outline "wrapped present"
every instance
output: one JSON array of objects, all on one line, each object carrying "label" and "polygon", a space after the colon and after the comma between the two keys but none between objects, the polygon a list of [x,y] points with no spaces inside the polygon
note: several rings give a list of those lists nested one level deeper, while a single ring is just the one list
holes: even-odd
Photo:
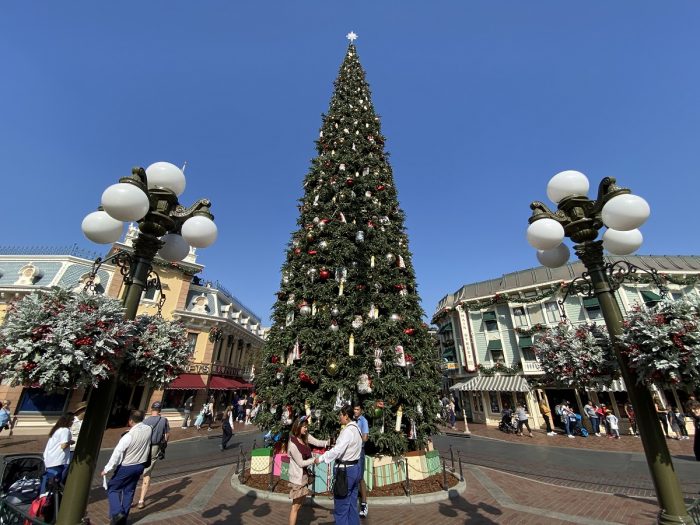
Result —
[{"label": "wrapped present", "polygon": [[373,466],[373,457],[364,455],[364,474],[363,478],[365,482],[367,488],[370,492],[374,487]]},{"label": "wrapped present", "polygon": [[428,471],[428,476],[434,475],[439,473],[441,469],[441,463],[439,453],[439,451],[435,450],[430,450],[426,452],[426,460]]},{"label": "wrapped present", "polygon": [[273,475],[279,477],[281,476],[281,471],[283,457],[288,459],[288,455],[285,453],[275,453],[273,461]]},{"label": "wrapped present", "polygon": [[280,477],[282,480],[289,481],[289,470],[290,460],[289,456],[285,455],[283,455],[281,459],[281,470]]},{"label": "wrapped present", "polygon": [[423,480],[429,476],[426,458],[426,451],[422,450],[417,451],[411,451],[404,453],[408,463],[408,473],[409,479],[416,480]]},{"label": "wrapped present", "polygon": [[[334,462],[330,464],[322,463],[315,464],[313,467],[314,476],[313,489],[315,493],[324,493],[329,491],[332,485],[333,466]],[[315,457],[321,454],[313,454]]]},{"label": "wrapped present", "polygon": [[375,456],[373,463],[374,485],[379,487],[405,481],[406,477],[405,467],[405,463],[404,459],[400,457],[382,456]]},{"label": "wrapped present", "polygon": [[250,474],[268,474],[271,472],[273,460],[271,448],[258,448],[252,450]]}]

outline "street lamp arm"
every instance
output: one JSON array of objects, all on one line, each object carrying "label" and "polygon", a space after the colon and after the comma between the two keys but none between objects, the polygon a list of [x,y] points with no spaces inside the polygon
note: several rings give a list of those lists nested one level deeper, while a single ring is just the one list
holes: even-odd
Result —
[{"label": "street lamp arm", "polygon": [[529,205],[533,212],[528,222],[531,224],[536,221],[541,219],[548,218],[555,220],[565,226],[568,220],[567,216],[560,210],[553,212],[541,201],[534,201]]},{"label": "street lamp arm", "polygon": [[182,220],[179,222],[184,222],[184,220],[197,215],[206,217],[212,220],[215,218],[210,212],[211,204],[211,200],[203,198],[197,201],[189,207],[186,207],[182,205],[178,205],[171,214],[171,216]]}]

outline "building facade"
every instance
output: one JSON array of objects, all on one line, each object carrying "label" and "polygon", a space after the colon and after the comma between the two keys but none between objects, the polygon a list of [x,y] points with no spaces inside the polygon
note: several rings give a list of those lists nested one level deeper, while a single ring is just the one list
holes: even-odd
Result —
[{"label": "building facade", "polygon": [[[562,319],[562,311],[572,324],[605,323],[597,299],[573,295],[565,296],[568,283],[585,271],[584,264],[577,262],[554,269],[539,267],[504,275],[500,278],[466,285],[441,300],[433,317],[439,338],[443,368],[444,387],[455,395],[470,419],[492,425],[499,424],[504,407],[525,403],[536,426],[544,426],[537,404],[543,399],[551,407],[565,399],[577,406],[580,414],[587,399],[610,406],[621,419],[625,417],[623,406],[627,399],[623,382],[615,381],[611,388],[599,392],[556,388],[538,384],[537,378],[542,372],[532,347],[540,329],[557,325]],[[698,294],[700,289],[700,256],[606,256],[606,262],[626,261],[646,270],[655,270],[661,274],[672,298],[677,299],[689,294]],[[662,298],[654,282],[641,270],[632,276],[615,292],[624,316],[635,306],[651,307]],[[688,393],[669,390],[656,392],[666,405],[679,405],[687,399]]]},{"label": "building facade", "polygon": [[[248,309],[218,282],[205,281],[196,276],[205,268],[196,261],[195,249],[184,260],[176,264],[156,258],[154,268],[161,280],[161,290],[151,289],[144,292],[137,314],[157,314],[160,305],[162,316],[167,319],[178,319],[185,325],[193,353],[184,373],[162,391],[148,387],[119,384],[115,401],[111,408],[109,426],[121,426],[126,423],[130,408],[147,408],[155,400],[163,401],[165,414],[175,425],[182,419],[185,400],[192,396],[196,410],[213,395],[217,408],[231,401],[234,393],[249,394],[253,389],[254,371],[259,362],[265,331],[258,316]],[[27,294],[57,286],[78,292],[82,290],[92,270],[95,255],[73,247],[65,249],[26,249],[0,248],[0,323],[9,304]],[[43,433],[65,411],[88,399],[90,390],[76,389],[47,395],[41,388],[12,387],[5,381],[0,381],[0,399],[10,399],[17,421],[16,432]],[[118,268],[110,264],[103,264],[98,271],[94,284],[96,293],[102,293],[121,299],[124,289],[124,278]],[[107,256],[121,250],[130,252],[137,230],[132,226],[123,241],[112,246]]]}]

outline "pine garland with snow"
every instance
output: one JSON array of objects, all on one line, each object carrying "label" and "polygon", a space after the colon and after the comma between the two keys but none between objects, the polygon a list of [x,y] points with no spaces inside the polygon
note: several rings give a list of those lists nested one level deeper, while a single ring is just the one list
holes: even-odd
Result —
[{"label": "pine garland with snow", "polygon": [[189,363],[193,349],[188,343],[187,332],[182,323],[170,321],[157,316],[142,315],[138,317],[135,322],[137,336],[131,349],[126,356],[123,372],[124,376],[132,382],[139,384],[149,383],[160,388],[174,380],[184,371],[184,367]]},{"label": "pine garland with snow", "polygon": [[133,336],[133,325],[124,320],[122,305],[119,301],[99,295],[91,295],[86,293],[74,294],[58,287],[48,292],[28,295],[10,306],[0,333],[0,372],[4,378],[9,380],[11,386],[24,385],[37,385],[49,392],[74,387],[96,386],[114,371],[117,363]]},{"label": "pine garland with snow", "polygon": [[594,388],[609,385],[617,377],[619,370],[606,329],[596,324],[573,326],[567,322],[563,322],[538,334],[533,343],[533,348],[544,373],[542,383],[571,388]]},{"label": "pine garland with snow", "polygon": [[648,384],[655,382],[667,385],[681,386],[694,391],[700,384],[700,300],[693,295],[678,301],[668,300],[662,301],[650,309],[637,306],[625,323],[625,329],[621,338],[624,345],[623,350],[628,357],[630,365],[639,383]]}]

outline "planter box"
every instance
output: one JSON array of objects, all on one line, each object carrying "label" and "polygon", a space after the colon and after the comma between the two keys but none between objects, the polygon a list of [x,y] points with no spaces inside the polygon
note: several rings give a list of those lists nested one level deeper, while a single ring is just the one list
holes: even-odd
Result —
[{"label": "planter box", "polygon": [[408,478],[414,480],[423,480],[429,476],[429,471],[426,458],[426,451],[423,450],[419,451],[412,451],[404,453],[408,463]]},{"label": "planter box", "polygon": [[373,462],[374,486],[379,487],[404,481],[406,480],[405,463],[402,457],[380,456],[375,456]]},{"label": "planter box", "polygon": [[251,466],[250,470],[251,474],[268,474],[271,472],[273,460],[272,455],[272,448],[257,448],[259,449],[252,449]]}]

